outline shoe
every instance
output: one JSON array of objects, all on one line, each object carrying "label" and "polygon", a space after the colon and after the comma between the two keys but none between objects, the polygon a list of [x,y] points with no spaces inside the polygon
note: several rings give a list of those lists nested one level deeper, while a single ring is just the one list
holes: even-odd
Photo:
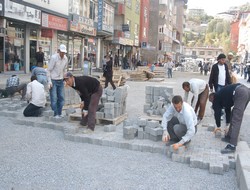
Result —
[{"label": "shoe", "polygon": [[221,141],[225,142],[230,143],[230,137],[228,136],[223,137],[225,138],[221,138]]},{"label": "shoe", "polygon": [[88,128],[86,129],[81,133],[86,134],[92,134],[94,131]]},{"label": "shoe", "polygon": [[236,149],[236,147],[231,145],[232,144],[228,144],[225,148],[221,150],[222,155],[223,154],[234,153]]},{"label": "shoe", "polygon": [[60,118],[64,118],[64,115],[60,114],[62,115],[59,115]]},{"label": "shoe", "polygon": [[53,118],[57,119],[62,118],[58,115],[54,116]]}]

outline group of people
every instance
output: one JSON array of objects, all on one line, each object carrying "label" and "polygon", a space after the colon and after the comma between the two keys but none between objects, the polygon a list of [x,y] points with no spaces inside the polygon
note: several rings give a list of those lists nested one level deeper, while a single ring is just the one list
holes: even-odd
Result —
[{"label": "group of people", "polygon": [[[226,65],[226,57],[224,54],[220,54],[217,58],[217,63],[212,66],[208,84],[204,80],[198,79],[193,79],[183,82],[182,87],[185,91],[184,100],[178,95],[173,97],[171,106],[166,111],[163,116],[162,122],[162,126],[164,130],[162,140],[169,145],[171,144],[175,150],[191,141],[191,139],[195,134],[197,130],[197,125],[203,118],[205,110],[207,99],[212,103],[212,107],[214,111],[214,117],[216,125],[214,132],[221,131],[221,117],[223,113],[223,108],[225,111],[226,121],[225,136],[221,140],[228,143],[225,148],[221,150],[222,154],[235,152],[236,148],[244,112],[250,100],[250,89],[244,85],[239,83],[232,83],[232,77],[227,63]],[[189,92],[193,92],[193,97],[190,106],[187,102]],[[209,88],[211,93],[209,95]]]}]

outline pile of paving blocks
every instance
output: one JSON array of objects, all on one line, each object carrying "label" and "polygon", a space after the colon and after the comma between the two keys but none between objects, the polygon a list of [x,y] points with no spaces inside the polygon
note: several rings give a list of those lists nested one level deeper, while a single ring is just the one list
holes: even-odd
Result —
[{"label": "pile of paving blocks", "polygon": [[146,96],[145,101],[146,99],[146,103],[144,106],[144,113],[146,113],[149,115],[158,115],[162,116],[165,112],[167,107],[170,105],[173,95],[173,88],[161,86],[146,86],[146,91],[145,89]]},{"label": "pile of paving blocks", "polygon": [[144,119],[136,119],[134,120],[126,120],[124,121],[123,132],[123,137],[126,139],[133,139],[137,137],[139,139],[148,139],[154,141],[161,141],[163,132],[163,130],[159,122],[159,121]]},{"label": "pile of paving blocks", "polygon": [[65,89],[65,101],[64,105],[67,105],[80,104],[81,102],[80,96],[78,94],[73,88],[66,86],[68,87],[63,88]]},{"label": "pile of paving blocks", "polygon": [[98,111],[96,113],[96,118],[99,119],[113,119],[118,117],[126,113],[126,100],[128,92],[126,86],[120,86],[122,87],[117,87],[114,91],[113,89],[107,88],[103,90],[103,94],[101,98],[101,106],[102,108]]}]

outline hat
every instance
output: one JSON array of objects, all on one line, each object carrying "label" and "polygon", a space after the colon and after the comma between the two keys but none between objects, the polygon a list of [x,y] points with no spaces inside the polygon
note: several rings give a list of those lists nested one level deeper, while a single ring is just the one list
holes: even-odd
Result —
[{"label": "hat", "polygon": [[221,59],[226,58],[225,54],[221,53],[222,54],[219,54],[218,58],[217,56],[217,61]]},{"label": "hat", "polygon": [[72,77],[74,75],[70,72],[68,72],[64,75],[64,79]]},{"label": "hat", "polygon": [[63,44],[62,43],[59,47],[60,52],[62,52],[67,53],[66,46]]},{"label": "hat", "polygon": [[232,52],[229,52],[228,55],[234,56]]}]

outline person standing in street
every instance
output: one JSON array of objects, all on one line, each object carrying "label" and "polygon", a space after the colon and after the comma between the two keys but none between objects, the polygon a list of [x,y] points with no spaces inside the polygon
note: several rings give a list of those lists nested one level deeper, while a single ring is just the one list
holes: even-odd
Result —
[{"label": "person standing in street", "polygon": [[64,104],[64,84],[63,79],[64,75],[66,72],[68,61],[67,57],[65,54],[67,53],[66,46],[62,43],[59,47],[59,53],[52,55],[50,62],[48,66],[48,81],[50,92],[51,107],[54,112],[54,117],[57,118],[63,117],[62,113],[62,109]]},{"label": "person standing in street", "polygon": [[44,52],[42,51],[42,47],[39,47],[39,51],[35,53],[37,54],[35,56],[37,62],[37,66],[39,64],[43,66],[44,58]]},{"label": "person standing in street", "polygon": [[109,82],[112,86],[114,91],[116,88],[116,87],[113,82],[113,72],[112,65],[112,61],[109,56],[108,54],[106,57],[106,64],[105,69],[103,75],[105,78],[105,88],[109,87],[108,86],[108,84]]},{"label": "person standing in street", "polygon": [[37,81],[37,77],[36,76],[32,76],[31,79],[31,81],[27,86],[26,98],[29,103],[29,104],[25,109],[23,112],[24,116],[27,117],[37,117],[41,115],[41,108],[45,107],[46,101],[46,99],[44,87],[41,83]]},{"label": "person standing in street", "polygon": [[187,102],[189,93],[190,92],[194,93],[191,101],[191,105],[194,109],[196,114],[199,108],[198,117],[198,122],[199,122],[203,119],[205,111],[207,101],[209,93],[209,89],[208,84],[203,80],[194,78],[188,81],[184,82],[183,81],[182,88],[184,89],[185,93],[184,97],[184,101]]},{"label": "person standing in street", "polygon": [[197,130],[197,118],[195,113],[193,109],[190,105],[185,102],[183,102],[182,97],[178,95],[177,95],[172,98],[172,103],[166,111],[163,116],[162,121],[162,125],[164,132],[162,138],[163,142],[170,144],[168,145],[173,144],[173,147],[176,151],[180,147],[185,145],[191,141],[191,139],[195,134]]},{"label": "person standing in street", "polygon": [[82,109],[82,119],[79,125],[86,126],[87,124],[87,129],[82,133],[91,133],[94,131],[95,127],[96,111],[98,106],[99,100],[102,95],[103,90],[98,80],[92,77],[86,76],[82,76],[76,77],[72,75],[73,74],[69,72],[65,74],[64,79],[67,85],[78,91],[80,95],[80,97],[82,101],[80,108]]},{"label": "person standing in street", "polygon": [[[235,152],[237,144],[239,134],[243,118],[244,112],[250,100],[250,89],[243,85],[244,84],[236,83],[236,84],[232,84],[227,86],[222,89],[217,93],[210,93],[209,97],[209,101],[212,103],[212,107],[214,111],[214,116],[216,123],[217,127],[218,128],[216,129],[221,131],[220,126],[221,128],[221,119],[220,121],[222,107],[223,108],[225,108],[226,118],[226,125],[227,127],[225,131],[225,138],[220,139],[225,142],[229,143],[225,148],[221,150],[222,154]],[[231,110],[232,106],[233,108],[231,112]]]},{"label": "person standing in street", "polygon": [[219,57],[218,55],[217,60],[218,62],[212,66],[212,67],[209,79],[209,87],[211,92],[213,92],[213,88],[215,92],[217,92],[227,85],[231,84],[231,79],[228,67],[226,63],[226,56],[223,54],[219,54]]},{"label": "person standing in street", "polygon": [[167,55],[167,59],[165,65],[166,70],[168,77],[168,78],[172,78],[172,72],[174,64],[172,61],[172,59],[171,55]]}]

